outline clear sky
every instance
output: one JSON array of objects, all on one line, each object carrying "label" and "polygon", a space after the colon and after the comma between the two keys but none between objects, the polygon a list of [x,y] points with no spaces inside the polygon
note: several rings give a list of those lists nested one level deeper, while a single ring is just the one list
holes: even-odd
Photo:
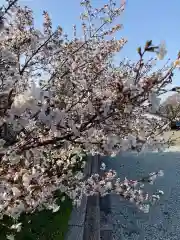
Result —
[{"label": "clear sky", "polygon": [[[119,58],[126,56],[133,60],[137,59],[137,55],[136,50],[138,46],[144,45],[145,41],[151,39],[156,45],[162,40],[166,42],[168,53],[168,58],[175,59],[180,48],[180,0],[175,0],[171,1],[165,0],[127,0],[126,8],[118,22],[124,25],[123,31],[120,31],[118,37],[124,37],[128,39],[128,42],[124,48],[120,53]],[[47,10],[52,18],[54,26],[60,24],[67,33],[71,33],[72,29],[72,25],[79,22],[79,15],[82,10],[79,4],[80,0],[21,0],[19,1],[31,7],[34,11],[36,22],[39,27],[42,20],[42,11]],[[180,72],[176,70],[176,76],[174,77],[173,84],[180,86]],[[104,0],[91,0],[95,6],[99,6],[104,4],[108,1]],[[0,0],[0,3],[4,2],[4,0]],[[116,0],[119,2],[122,0]]]}]

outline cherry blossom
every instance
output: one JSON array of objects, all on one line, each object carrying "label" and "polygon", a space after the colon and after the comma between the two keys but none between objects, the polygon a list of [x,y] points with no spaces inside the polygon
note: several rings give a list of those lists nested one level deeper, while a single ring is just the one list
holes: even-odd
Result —
[{"label": "cherry blossom", "polygon": [[160,43],[162,44],[159,45],[159,48],[157,52],[157,57],[160,59],[158,60],[163,60],[165,56],[167,53],[165,42],[164,41]]}]

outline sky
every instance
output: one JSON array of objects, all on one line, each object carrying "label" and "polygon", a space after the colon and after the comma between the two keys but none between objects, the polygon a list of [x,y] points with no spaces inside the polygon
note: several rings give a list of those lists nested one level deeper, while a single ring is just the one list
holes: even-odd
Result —
[{"label": "sky", "polygon": [[[142,46],[148,40],[152,40],[154,44],[158,44],[162,41],[166,42],[168,52],[167,57],[173,60],[177,57],[177,54],[180,49],[180,16],[179,12],[180,8],[180,0],[176,0],[170,1],[166,0],[127,0],[126,8],[122,15],[118,20],[118,23],[123,24],[123,29],[118,33],[117,37],[123,37],[127,38],[128,42],[118,56],[117,61],[124,57],[127,57],[132,60],[138,59],[138,55],[136,51],[137,47]],[[80,0],[19,0],[19,2],[27,5],[33,9],[36,23],[39,28],[42,22],[42,14],[43,10],[48,11],[52,19],[54,26],[61,25],[66,32],[71,34],[73,24],[79,23],[79,16],[82,11],[80,4]],[[173,86],[180,86],[180,73],[178,69],[175,73],[173,82]],[[100,6],[105,4],[108,0],[92,0],[93,6]],[[120,4],[121,0],[117,0],[116,2]],[[5,0],[0,0],[1,5]],[[160,61],[160,65],[164,63]]]}]

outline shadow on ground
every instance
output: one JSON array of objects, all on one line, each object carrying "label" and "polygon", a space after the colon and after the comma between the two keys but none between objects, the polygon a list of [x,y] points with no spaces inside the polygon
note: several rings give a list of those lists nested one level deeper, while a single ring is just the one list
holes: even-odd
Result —
[{"label": "shadow on ground", "polygon": [[129,240],[162,240],[178,240],[180,235],[180,152],[165,152],[163,153],[149,153],[143,154],[125,153],[113,158],[104,157],[103,160],[107,166],[108,169],[115,169],[117,172],[119,177],[123,179],[125,176],[129,179],[138,179],[152,172],[162,169],[165,174],[163,178],[158,178],[153,186],[148,186],[148,191],[153,192],[158,189],[163,190],[165,194],[157,204],[151,208],[149,214],[145,214],[141,212],[132,204],[123,200],[118,196],[111,196],[111,215],[109,216],[109,220],[113,225],[114,239]]}]

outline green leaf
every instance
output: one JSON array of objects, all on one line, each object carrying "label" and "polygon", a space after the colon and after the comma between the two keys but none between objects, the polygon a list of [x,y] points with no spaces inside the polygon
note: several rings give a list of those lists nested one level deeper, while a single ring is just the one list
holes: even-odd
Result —
[{"label": "green leaf", "polygon": [[141,56],[142,55],[141,48],[142,47],[138,47],[137,50],[138,54]]},{"label": "green leaf", "polygon": [[151,46],[152,44],[152,40],[150,40],[146,42],[145,46],[145,50]]},{"label": "green leaf", "polygon": [[110,18],[104,19],[104,22],[107,23],[111,23],[112,21],[112,19]]}]

